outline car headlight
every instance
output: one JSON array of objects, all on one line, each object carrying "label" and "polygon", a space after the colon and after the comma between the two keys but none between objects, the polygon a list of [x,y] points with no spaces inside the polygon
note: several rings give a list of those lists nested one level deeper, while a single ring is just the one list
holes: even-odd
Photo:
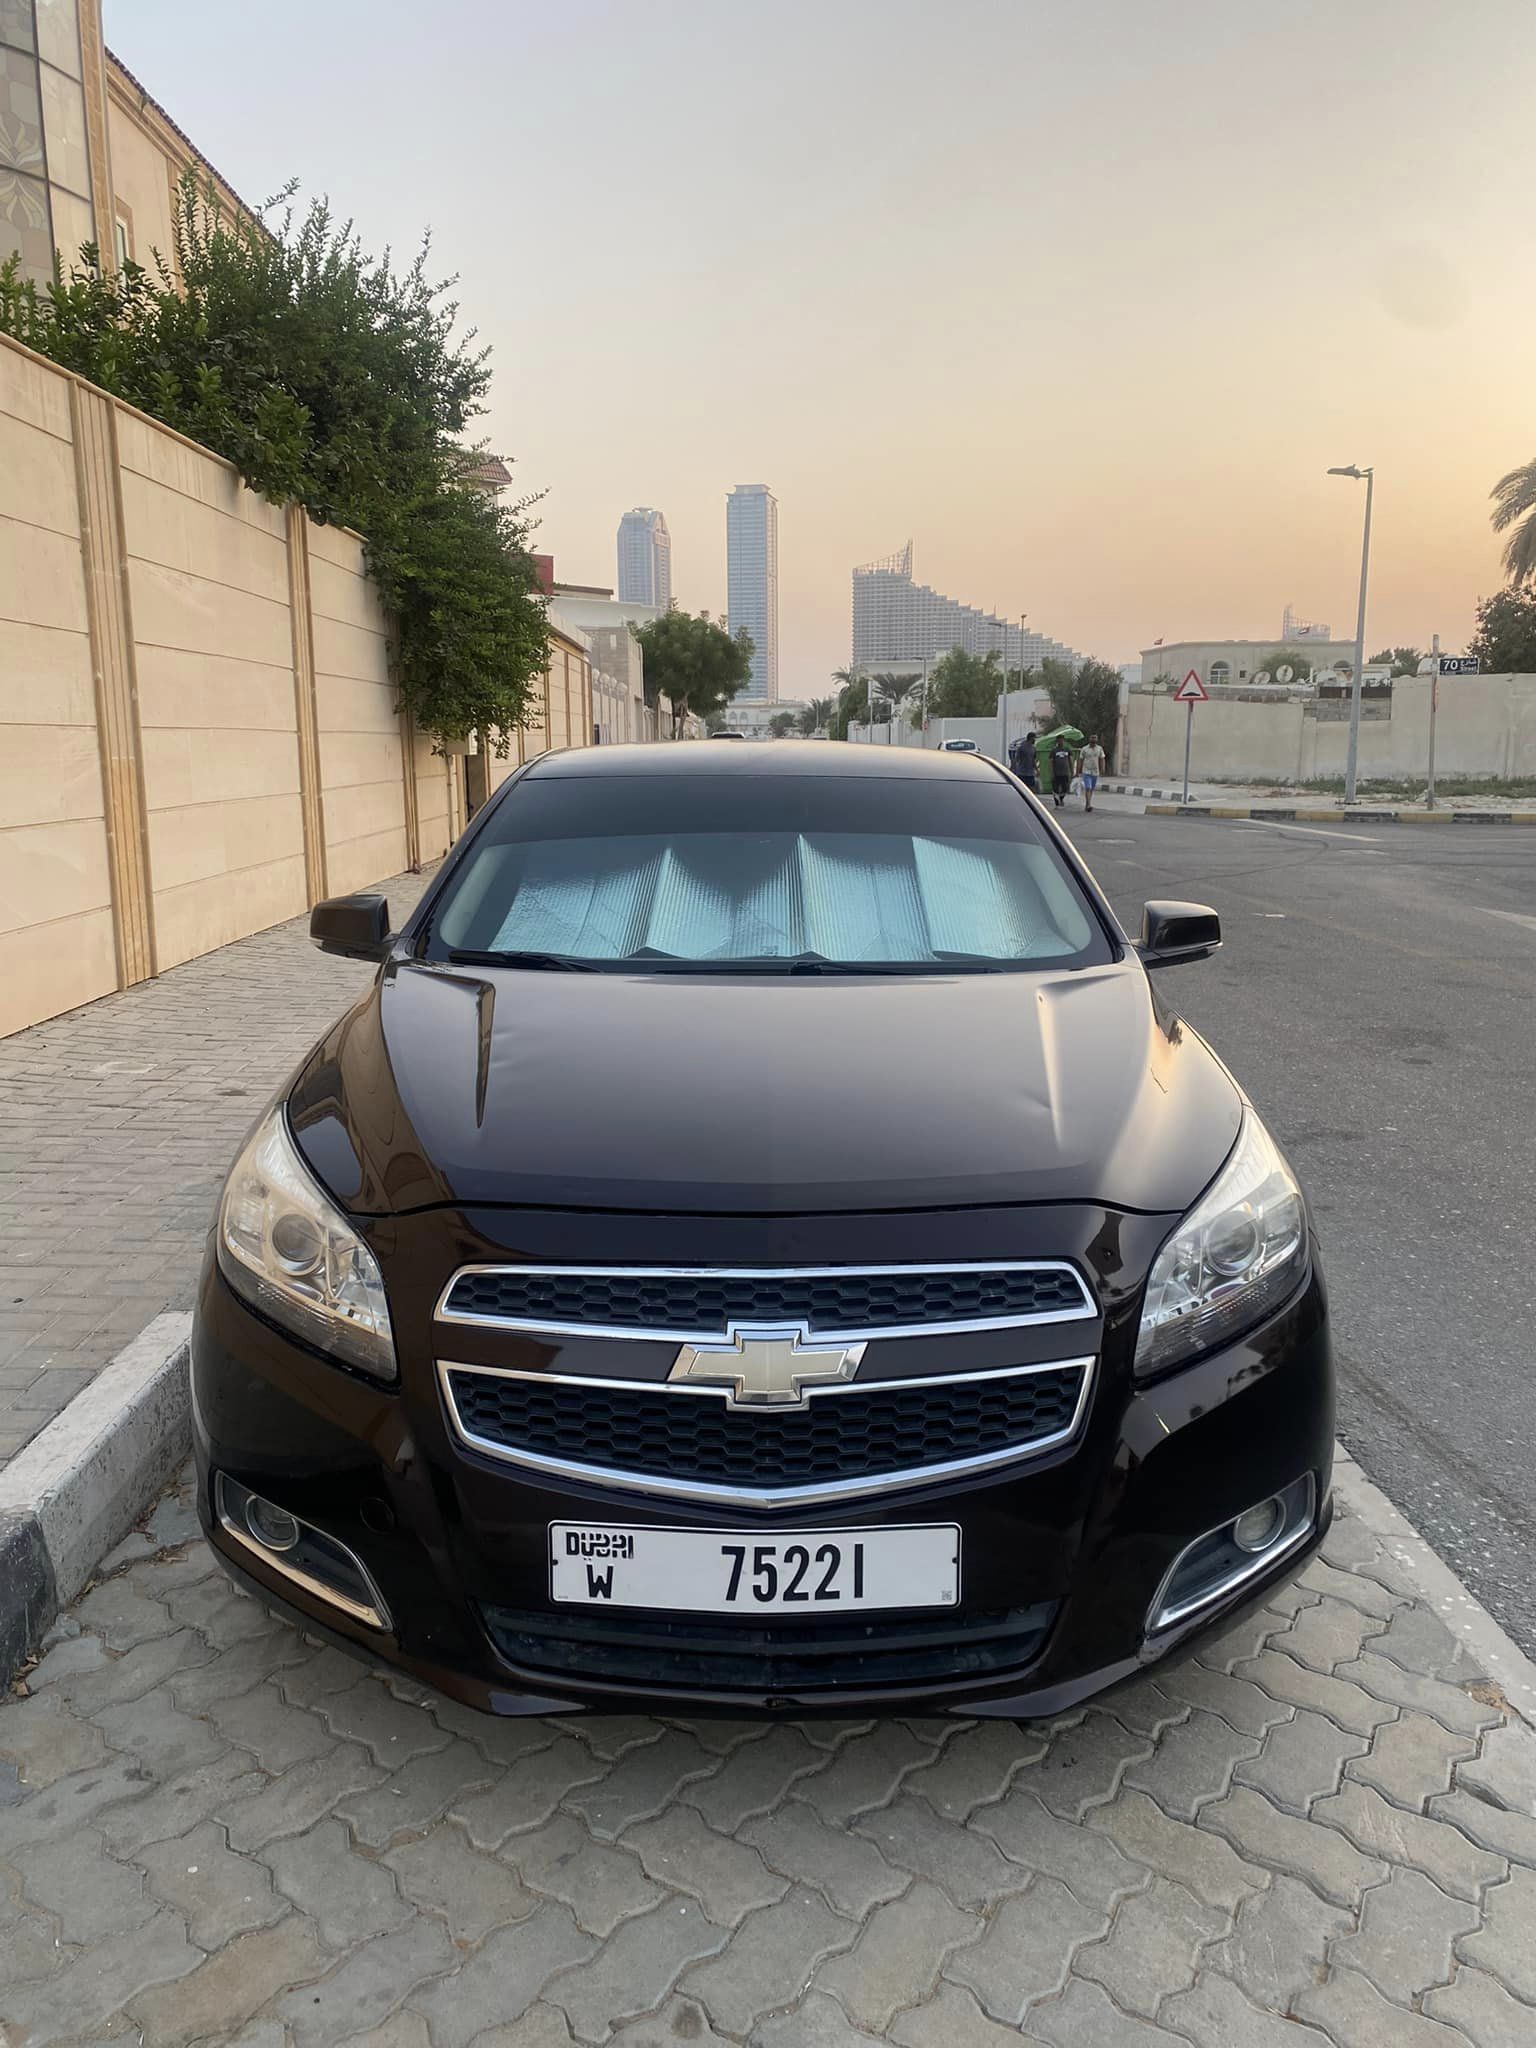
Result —
[{"label": "car headlight", "polygon": [[1281,1153],[1255,1112],[1247,1108],[1237,1142],[1217,1180],[1162,1247],[1150,1271],[1134,1362],[1138,1377],[1153,1374],[1229,1340],[1258,1321],[1293,1289],[1305,1268],[1307,1228],[1302,1190]]},{"label": "car headlight", "polygon": [[397,1371],[387,1300],[378,1261],[306,1169],[288,1132],[284,1107],[280,1101],[257,1126],[230,1172],[220,1199],[215,1232],[219,1267],[232,1288],[260,1312],[322,1352],[377,1379],[393,1382]]}]

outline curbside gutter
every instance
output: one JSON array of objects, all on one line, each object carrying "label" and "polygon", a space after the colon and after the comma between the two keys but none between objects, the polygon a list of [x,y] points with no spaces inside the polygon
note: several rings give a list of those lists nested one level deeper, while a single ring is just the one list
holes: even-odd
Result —
[{"label": "curbside gutter", "polygon": [[1511,1710],[1536,1731],[1536,1666],[1431,1546],[1374,1483],[1341,1444],[1335,1444],[1334,1489],[1355,1515],[1382,1540],[1400,1569],[1412,1580],[1424,1601],[1500,1687]]},{"label": "curbside gutter", "polygon": [[1150,816],[1312,822],[1424,825],[1471,824],[1486,826],[1536,825],[1536,811],[1437,810],[1429,812],[1418,809],[1316,808],[1280,807],[1265,804],[1246,806],[1171,802],[1148,802],[1144,813]]},{"label": "curbside gutter", "polygon": [[1418,804],[1380,806],[1344,805],[1278,806],[1266,800],[1251,804],[1225,804],[1210,800],[1183,802],[1181,789],[1159,787],[1122,781],[1101,781],[1098,793],[1108,796],[1125,796],[1146,799],[1145,815],[1331,823],[1364,823],[1518,825],[1536,825],[1536,808],[1495,811],[1438,806],[1430,812]]},{"label": "curbside gutter", "polygon": [[1121,782],[1099,784],[1100,795],[1145,798],[1145,815],[1285,822],[1335,823],[1394,823],[1414,825],[1469,824],[1501,826],[1536,825],[1536,808],[1498,811],[1438,807],[1430,812],[1418,805],[1377,807],[1356,806],[1281,806],[1265,801],[1253,804],[1225,804],[1208,800],[1183,803],[1181,791]]},{"label": "curbside gutter", "polygon": [[184,1463],[191,1442],[188,1362],[189,1312],[159,1315],[0,1472],[0,1684],[8,1681],[34,1650],[60,1610],[77,1596],[106,1556]]}]

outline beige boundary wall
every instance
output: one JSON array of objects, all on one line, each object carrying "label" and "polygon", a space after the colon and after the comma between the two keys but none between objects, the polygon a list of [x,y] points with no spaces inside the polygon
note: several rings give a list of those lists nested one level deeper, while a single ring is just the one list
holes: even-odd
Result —
[{"label": "beige boundary wall", "polygon": [[[397,711],[386,667],[386,621],[353,534],[315,525],[299,507],[275,508],[245,488],[230,464],[0,336],[0,929],[7,969],[0,981],[0,1035],[31,1025],[302,912],[322,896],[356,890],[443,854],[464,825],[464,761],[438,755]],[[517,737],[511,763],[551,747],[582,744],[591,731],[590,663],[580,643],[559,636],[538,727]]]},{"label": "beige boundary wall", "polygon": [[[1194,780],[1266,780],[1288,783],[1343,776],[1347,751],[1347,700],[1317,701],[1294,696],[1261,700],[1220,691],[1194,709],[1191,772]],[[1514,673],[1442,678],[1436,729],[1436,774],[1508,778],[1536,775],[1536,676]],[[1394,681],[1389,698],[1365,698],[1359,744],[1359,772],[1363,777],[1407,778],[1426,774],[1432,684],[1429,678],[1409,677]],[[1132,688],[1126,700],[1126,758],[1118,772],[1138,777],[1181,774],[1187,710],[1165,693]]]}]

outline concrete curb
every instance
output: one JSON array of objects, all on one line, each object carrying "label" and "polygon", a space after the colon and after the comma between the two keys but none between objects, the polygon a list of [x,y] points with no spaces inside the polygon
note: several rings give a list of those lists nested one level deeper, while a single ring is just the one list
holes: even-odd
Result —
[{"label": "concrete curb", "polygon": [[1391,823],[1410,825],[1469,824],[1500,826],[1536,825],[1536,810],[1520,812],[1438,809],[1432,812],[1416,808],[1367,809],[1278,807],[1263,805],[1230,805],[1172,802],[1147,802],[1144,815],[1256,821],[1372,824]]},{"label": "concrete curb", "polygon": [[1396,1563],[1416,1584],[1426,1604],[1462,1642],[1488,1675],[1497,1682],[1510,1706],[1529,1727],[1536,1731],[1536,1666],[1468,1590],[1463,1582],[1340,1445],[1335,1446],[1334,1488],[1355,1515],[1384,1542]]},{"label": "concrete curb", "polygon": [[56,1616],[84,1588],[102,1557],[122,1538],[184,1462],[190,1448],[189,1313],[166,1313],[153,1320],[0,1474],[0,1682],[9,1681]]}]

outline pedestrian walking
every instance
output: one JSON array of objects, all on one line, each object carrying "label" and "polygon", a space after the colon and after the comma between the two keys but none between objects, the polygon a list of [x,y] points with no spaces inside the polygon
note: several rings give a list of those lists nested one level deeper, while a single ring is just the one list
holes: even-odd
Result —
[{"label": "pedestrian walking", "polygon": [[1057,738],[1053,743],[1049,760],[1053,800],[1058,810],[1062,808],[1069,793],[1072,777],[1072,751],[1065,738]]},{"label": "pedestrian walking", "polygon": [[1039,794],[1038,759],[1033,736],[1026,736],[1015,741],[1009,746],[1010,764],[1013,771],[1026,786]]},{"label": "pedestrian walking", "polygon": [[1105,752],[1095,736],[1089,739],[1082,749],[1079,758],[1079,774],[1082,781],[1086,812],[1091,812],[1093,808],[1093,795],[1105,764]]}]

